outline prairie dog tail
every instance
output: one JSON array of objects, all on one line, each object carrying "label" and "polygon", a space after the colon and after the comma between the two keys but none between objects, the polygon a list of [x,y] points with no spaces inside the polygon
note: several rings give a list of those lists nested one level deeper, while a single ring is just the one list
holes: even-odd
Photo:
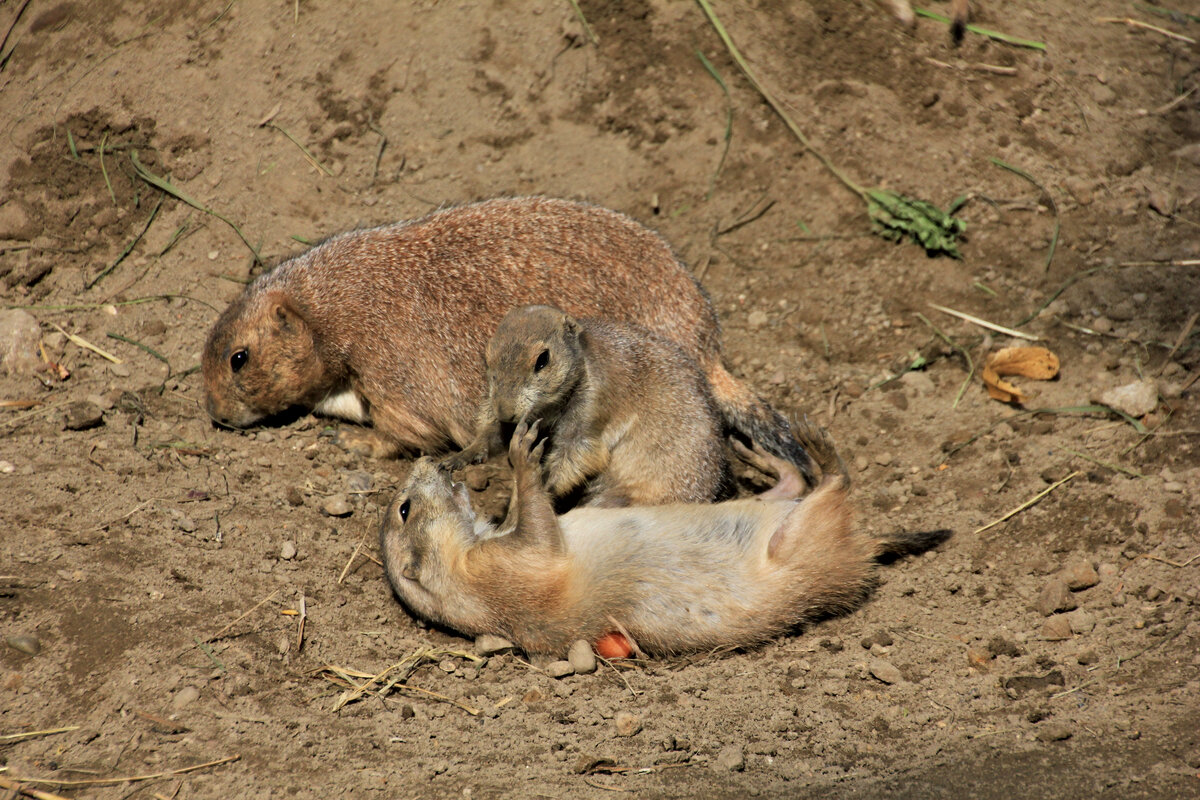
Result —
[{"label": "prairie dog tail", "polygon": [[901,556],[919,554],[935,547],[950,538],[952,531],[948,529],[937,529],[939,530],[916,532],[899,532],[874,540],[874,555],[877,560],[893,560]]},{"label": "prairie dog tail", "polygon": [[969,12],[969,0],[951,0],[951,33],[953,41],[957,43],[961,42],[964,36]]},{"label": "prairie dog tail", "polygon": [[773,455],[780,457],[795,465],[801,472],[808,486],[815,487],[817,482],[813,467],[813,460],[802,442],[796,438],[787,420],[748,387],[728,372],[719,361],[708,368],[708,377],[713,396],[727,425]]}]

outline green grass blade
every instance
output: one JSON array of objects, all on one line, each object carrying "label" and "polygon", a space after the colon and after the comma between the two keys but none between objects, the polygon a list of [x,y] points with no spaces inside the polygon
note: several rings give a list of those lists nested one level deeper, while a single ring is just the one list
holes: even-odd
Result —
[{"label": "green grass blade", "polygon": [[[968,24],[966,28],[967,31],[1009,44],[1044,51],[1048,50],[1046,44],[1041,42],[1023,39],[999,32]],[[913,8],[914,13],[919,16],[935,20],[949,25],[952,21],[947,17],[921,8]]]}]

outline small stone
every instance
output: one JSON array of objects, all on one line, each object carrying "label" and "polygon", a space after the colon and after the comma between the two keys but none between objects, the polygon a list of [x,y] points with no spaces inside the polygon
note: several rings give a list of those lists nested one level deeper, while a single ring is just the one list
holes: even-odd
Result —
[{"label": "small stone", "polygon": [[862,396],[864,392],[863,386],[857,382],[853,381],[845,381],[841,387],[841,391],[851,398],[856,399]]},{"label": "small stone", "polygon": [[1078,177],[1072,176],[1064,179],[1064,185],[1067,190],[1079,205],[1084,206],[1090,205],[1094,199],[1094,193],[1088,181]]},{"label": "small stone", "polygon": [[745,768],[745,754],[742,745],[730,744],[722,748],[717,757],[715,762],[718,768],[730,772],[742,772]]},{"label": "small stone", "polygon": [[258,442],[265,443],[273,443],[275,440],[275,436],[269,431],[258,431],[255,437]]},{"label": "small stone", "polygon": [[1070,564],[1059,573],[1059,577],[1064,581],[1070,590],[1077,591],[1089,588],[1099,583],[1099,575],[1090,562],[1086,561],[1077,561]]},{"label": "small stone", "polygon": [[1057,612],[1074,610],[1078,604],[1072,596],[1066,583],[1058,578],[1053,578],[1042,590],[1037,601],[1037,609],[1042,616],[1048,617]]},{"label": "small stone", "polygon": [[200,695],[199,689],[194,686],[189,685],[182,688],[176,693],[171,702],[172,708],[177,711],[182,709],[198,699]]},{"label": "small stone", "polygon": [[1098,568],[1098,576],[1101,581],[1108,581],[1115,577],[1119,574],[1119,567],[1115,564],[1106,562],[1100,564]]},{"label": "small stone", "polygon": [[1047,483],[1055,483],[1065,478],[1071,471],[1064,465],[1058,465],[1045,468],[1040,474],[1041,478]]},{"label": "small stone", "polygon": [[194,533],[197,529],[197,524],[189,517],[184,515],[175,520],[175,527],[180,531],[186,533]]},{"label": "small stone", "polygon": [[110,363],[108,366],[109,371],[114,377],[123,378],[131,377],[132,371],[128,364],[122,363]]},{"label": "small stone", "polygon": [[324,514],[334,517],[344,517],[348,516],[352,513],[353,509],[345,495],[341,494],[336,494],[327,498],[322,505],[321,509]]},{"label": "small stone", "polygon": [[889,662],[879,659],[874,659],[868,665],[868,669],[871,675],[883,683],[891,685],[899,683],[904,680],[900,670]]},{"label": "small stone", "polygon": [[936,387],[932,379],[926,372],[918,370],[912,370],[903,374],[899,380],[904,386],[914,389],[919,395],[928,395],[932,394],[936,391]]},{"label": "small stone", "polygon": [[614,718],[614,726],[617,736],[624,737],[631,737],[640,732],[643,728],[642,720],[638,716],[627,711],[618,711]]},{"label": "small stone", "polygon": [[[31,373],[42,364],[38,351],[38,345],[40,338],[40,328],[35,318],[26,311],[19,309],[0,310],[0,367],[4,373],[16,375]],[[6,206],[17,205],[10,202]]]},{"label": "small stone", "polygon": [[1098,398],[1099,402],[1110,407],[1136,418],[1142,417],[1154,410],[1158,403],[1158,393],[1154,381],[1138,381],[1108,390],[1100,394]]},{"label": "small stone", "polygon": [[64,429],[78,431],[90,429],[99,426],[103,421],[103,412],[101,408],[92,402],[84,401],[79,401],[68,406],[64,414]]},{"label": "small stone", "polygon": [[1066,615],[1072,631],[1076,634],[1085,634],[1090,632],[1096,627],[1096,617],[1089,612],[1083,609],[1077,609]]},{"label": "small stone", "polygon": [[574,674],[574,669],[570,662],[565,660],[558,660],[550,663],[546,668],[546,674],[555,679],[560,679]]},{"label": "small stone", "polygon": [[215,250],[210,250],[207,254],[208,259],[211,261],[215,261],[219,256],[219,251]]},{"label": "small stone", "polygon": [[1046,743],[1060,741],[1064,741],[1071,738],[1073,733],[1069,726],[1064,723],[1048,723],[1039,727],[1036,737],[1038,741]]},{"label": "small stone", "polygon": [[515,649],[515,645],[507,639],[500,636],[489,634],[483,634],[476,638],[474,644],[474,650],[477,655],[487,657],[498,654],[511,652]]},{"label": "small stone", "polygon": [[768,320],[768,316],[765,311],[755,310],[748,315],[747,320],[747,325],[750,330],[756,330],[767,324]]},{"label": "small stone", "polygon": [[1185,487],[1183,483],[1178,481],[1166,481],[1163,485],[1163,489],[1165,492],[1176,493],[1182,493]]},{"label": "small stone", "polygon": [[15,470],[15,465],[10,462],[6,460],[0,460],[0,474],[12,474]]},{"label": "small stone", "polygon": [[1077,663],[1084,666],[1090,665],[1096,663],[1099,659],[1098,655],[1094,649],[1088,648],[1079,652],[1076,656]]},{"label": "small stone", "polygon": [[869,468],[870,462],[865,455],[859,454],[861,455],[856,456],[854,461],[855,467],[859,472],[865,471]]},{"label": "small stone", "polygon": [[992,657],[989,653],[975,648],[968,647],[966,653],[968,664],[971,667],[982,672],[989,671],[989,663]]},{"label": "small stone", "polygon": [[568,660],[576,674],[589,674],[595,671],[597,667],[596,658],[591,646],[587,641],[582,639],[576,641],[571,647],[568,654]]},{"label": "small stone", "polygon": [[892,635],[886,629],[877,629],[861,639],[860,643],[863,648],[869,650],[875,645],[886,647],[892,646],[894,642]]},{"label": "small stone", "polygon": [[289,561],[295,558],[297,554],[297,549],[295,544],[291,541],[285,541],[282,545],[280,551],[280,558],[285,561]]},{"label": "small stone", "polygon": [[1073,635],[1070,622],[1066,615],[1059,614],[1051,617],[1044,623],[1042,630],[1042,638],[1048,641],[1057,641],[1071,639]]},{"label": "small stone", "polygon": [[358,493],[367,493],[372,489],[373,478],[370,473],[363,471],[350,471],[345,474],[346,487],[348,491]]},{"label": "small stone", "polygon": [[289,505],[293,507],[298,507],[304,505],[304,495],[302,490],[296,486],[290,486],[286,492],[286,499]]},{"label": "small stone", "polygon": [[1127,601],[1126,595],[1122,592],[1117,592],[1112,596],[1111,603],[1112,607],[1123,607]]},{"label": "small stone", "polygon": [[456,672],[458,668],[457,663],[452,659],[442,659],[438,665],[439,669],[448,674],[452,674]]},{"label": "small stone", "polygon": [[892,463],[893,457],[890,452],[885,451],[876,454],[874,459],[877,464],[884,467],[888,466]]},{"label": "small stone", "polygon": [[994,657],[1002,655],[1014,658],[1020,656],[1022,651],[1015,643],[1001,635],[995,635],[989,641],[987,645],[987,651]]},{"label": "small stone", "polygon": [[35,635],[11,635],[6,638],[6,643],[11,647],[21,652],[31,656],[36,656],[40,651],[40,641]]}]

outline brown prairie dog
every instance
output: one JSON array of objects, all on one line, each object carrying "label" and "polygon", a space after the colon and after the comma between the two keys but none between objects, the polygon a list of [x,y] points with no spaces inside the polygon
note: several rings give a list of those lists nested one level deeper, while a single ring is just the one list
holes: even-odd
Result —
[{"label": "brown prairie dog", "polygon": [[542,432],[549,436],[543,472],[546,488],[556,500],[582,491],[581,502],[600,507],[712,501],[730,486],[720,417],[702,370],[678,346],[635,325],[574,318],[554,307],[534,305],[514,309],[505,316],[486,347],[487,394],[479,410],[475,442],[445,461],[450,469],[483,459],[503,446],[502,427],[510,432],[521,419],[540,419]]},{"label": "brown prairie dog", "polygon": [[207,413],[220,424],[244,428],[295,406],[374,425],[374,431],[343,432],[342,442],[352,449],[384,457],[412,451],[438,452],[473,440],[473,418],[484,392],[483,354],[486,343],[505,313],[514,307],[536,303],[553,304],[573,315],[636,323],[678,344],[705,371],[723,416],[736,430],[810,473],[810,459],[791,435],[787,421],[723,368],[719,324],[709,298],[660,236],[620,213],[581,203],[537,197],[493,200],[436,212],[422,219],[339,235],[257,278],[222,314],[208,336],[202,361]]},{"label": "brown prairie dog", "polygon": [[[910,552],[937,544],[947,534],[903,534],[883,541],[852,530],[845,474],[827,474],[815,493],[797,501],[804,481],[791,463],[759,454],[781,477],[779,485],[758,497],[710,505],[675,505],[620,509],[580,508],[558,518],[539,477],[543,444],[533,445],[538,433],[521,422],[508,448],[515,484],[510,515],[516,527],[504,534],[472,512],[465,486],[452,483],[449,472],[428,458],[419,460],[384,516],[380,537],[385,571],[397,595],[414,614],[471,635],[490,633],[507,637],[531,654],[562,655],[578,638],[593,642],[615,630],[627,634],[648,654],[666,654],[760,643],[820,614],[850,609],[862,600],[871,585],[875,558],[886,552]],[[824,432],[814,432],[807,443],[823,468],[838,460]]]}]

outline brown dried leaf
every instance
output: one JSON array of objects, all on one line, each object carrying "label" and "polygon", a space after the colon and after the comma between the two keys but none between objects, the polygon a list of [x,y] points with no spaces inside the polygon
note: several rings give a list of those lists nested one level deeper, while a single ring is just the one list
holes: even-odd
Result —
[{"label": "brown dried leaf", "polygon": [[1011,383],[1001,380],[1001,376],[1016,375],[1041,380],[1051,379],[1058,374],[1060,363],[1058,357],[1045,347],[1006,347],[989,355],[983,368],[981,374],[990,397],[1005,402],[1023,403],[1026,399],[1024,393]]}]

